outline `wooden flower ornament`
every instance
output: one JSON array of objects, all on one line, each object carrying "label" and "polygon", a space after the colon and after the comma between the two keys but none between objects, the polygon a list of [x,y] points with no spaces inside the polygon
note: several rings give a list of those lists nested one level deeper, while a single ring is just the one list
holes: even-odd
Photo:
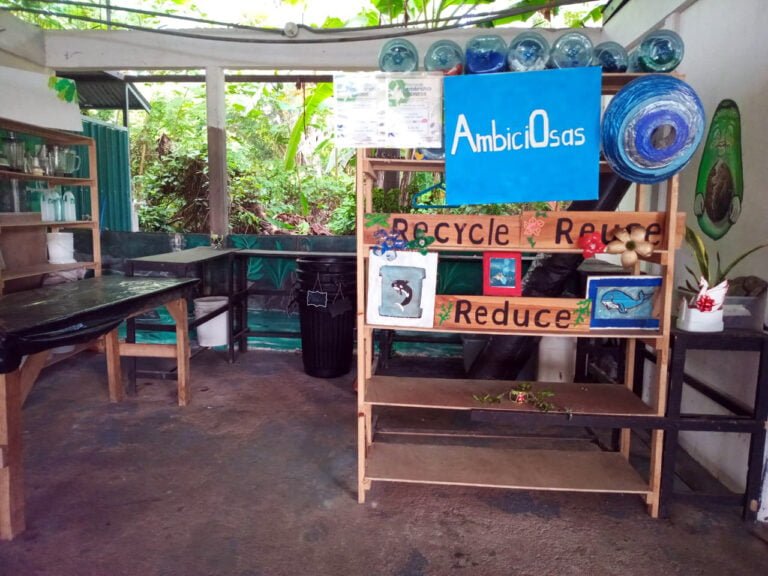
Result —
[{"label": "wooden flower ornament", "polygon": [[646,229],[641,226],[634,226],[629,231],[626,229],[616,229],[614,232],[614,239],[606,245],[606,252],[612,254],[621,254],[621,265],[626,268],[634,266],[639,258],[647,258],[651,256],[653,252],[653,245],[645,240],[646,236]]}]

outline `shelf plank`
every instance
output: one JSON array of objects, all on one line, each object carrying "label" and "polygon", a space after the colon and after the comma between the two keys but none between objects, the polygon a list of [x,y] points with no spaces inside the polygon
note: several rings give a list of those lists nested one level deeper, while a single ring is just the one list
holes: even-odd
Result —
[{"label": "shelf plank", "polygon": [[[466,215],[448,214],[365,213],[366,220],[376,225],[366,225],[363,230],[363,244],[369,249],[380,242],[376,235],[381,229],[397,231],[405,241],[413,241],[416,230],[423,230],[427,236],[434,236],[435,242],[429,246],[430,250],[470,251],[474,252],[490,250],[514,250],[527,252],[582,253],[578,241],[582,233],[600,231],[606,243],[612,239],[614,229],[640,225],[648,230],[647,239],[661,252],[667,245],[666,231],[667,215],[663,212],[620,212],[548,211],[543,213],[527,212],[516,215],[474,215],[469,222]],[[679,246],[683,240],[680,230],[684,230],[685,213],[677,213],[675,245]],[[539,229],[535,236],[529,236],[525,229],[532,220],[538,221]]]},{"label": "shelf plank", "polygon": [[[372,171],[393,171],[416,172],[437,172],[441,173],[445,172],[445,160],[430,160],[408,159],[407,158],[397,159],[367,157],[368,169]],[[599,168],[601,173],[611,173],[612,169],[606,161],[599,161]]]},{"label": "shelf plank", "polygon": [[[506,399],[497,404],[482,403],[473,399],[474,394],[485,394],[496,395],[505,393],[521,384],[515,381],[395,377],[385,376],[374,376],[366,382],[365,402],[375,405],[438,409],[470,410],[474,409],[523,412],[538,412],[536,408],[528,404],[520,404]],[[654,411],[622,384],[592,384],[549,382],[531,382],[533,392],[545,390],[555,394],[548,400],[560,410],[567,410],[576,414],[639,416],[655,416]]]},{"label": "shelf plank", "polygon": [[79,178],[60,176],[54,176],[38,175],[27,173],[8,170],[0,169],[0,178],[7,179],[15,179],[29,181],[39,181],[46,182],[52,185],[87,186],[95,185],[94,179],[86,178]]},{"label": "shelf plank", "polygon": [[7,228],[38,227],[48,227],[53,229],[74,228],[92,228],[96,223],[93,221],[88,220],[84,221],[46,221],[38,220],[36,221],[5,223],[0,222],[0,229]]},{"label": "shelf plank", "polygon": [[[646,73],[602,73],[602,95],[614,95],[622,88],[635,79],[649,75]],[[683,75],[675,73],[667,73],[665,75],[683,79]]]},{"label": "shelf plank", "polygon": [[396,159],[367,157],[366,161],[368,165],[368,169],[375,171],[395,171],[418,172],[445,172],[445,162],[441,160]]},{"label": "shelf plank", "polygon": [[366,462],[366,480],[415,483],[561,491],[627,493],[650,494],[649,486],[619,453],[596,451],[530,450],[444,445],[419,445],[376,442],[371,447]]},{"label": "shelf plank", "polygon": [[365,323],[366,328],[378,330],[393,330],[413,332],[425,332],[463,334],[479,334],[512,336],[517,335],[528,336],[533,335],[537,336],[552,335],[566,337],[584,337],[593,338],[597,337],[612,338],[637,338],[649,341],[664,337],[659,330],[652,330],[638,329],[634,330],[612,329],[592,329],[581,332],[570,332],[554,329],[544,329],[536,331],[516,329],[512,328],[508,329],[490,330],[470,329],[457,327],[453,328],[447,328],[431,327],[427,328],[419,327],[404,327]]},{"label": "shelf plank", "polygon": [[78,145],[91,146],[94,142],[93,138],[69,132],[48,128],[44,128],[37,126],[7,119],[2,119],[2,129],[36,136],[45,139],[47,143],[69,145]]},{"label": "shelf plank", "polygon": [[18,279],[32,277],[49,273],[73,270],[84,267],[89,268],[93,268],[96,266],[94,262],[76,262],[68,264],[52,264],[46,263],[20,268],[4,270],[0,273],[0,279],[5,282]]}]

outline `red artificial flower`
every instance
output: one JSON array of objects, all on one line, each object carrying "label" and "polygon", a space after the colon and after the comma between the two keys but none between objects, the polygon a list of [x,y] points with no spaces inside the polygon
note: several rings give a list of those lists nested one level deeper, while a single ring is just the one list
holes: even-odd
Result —
[{"label": "red artificial flower", "polygon": [[578,242],[579,247],[582,249],[584,258],[592,258],[598,253],[604,253],[606,246],[602,241],[601,235],[598,231],[580,236]]},{"label": "red artificial flower", "polygon": [[516,396],[516,403],[521,404],[525,403],[527,398],[527,396],[525,392],[518,392]]},{"label": "red artificial flower", "polygon": [[696,302],[696,307],[699,311],[704,312],[709,312],[713,310],[715,302],[710,296],[705,295],[698,298]]}]

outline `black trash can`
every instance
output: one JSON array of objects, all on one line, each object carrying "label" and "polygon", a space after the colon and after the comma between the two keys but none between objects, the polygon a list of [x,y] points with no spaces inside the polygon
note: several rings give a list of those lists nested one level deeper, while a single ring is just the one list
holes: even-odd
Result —
[{"label": "black trash can", "polygon": [[342,376],[350,371],[352,361],[356,312],[356,261],[352,253],[349,258],[337,257],[303,257],[297,259],[298,301],[299,305],[303,362],[305,371],[310,376],[328,378]]}]

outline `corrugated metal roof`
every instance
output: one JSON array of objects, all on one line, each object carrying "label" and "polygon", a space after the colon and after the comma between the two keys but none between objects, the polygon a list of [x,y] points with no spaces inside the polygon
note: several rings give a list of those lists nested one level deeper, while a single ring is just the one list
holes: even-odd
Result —
[{"label": "corrugated metal roof", "polygon": [[76,80],[80,106],[84,109],[124,109],[127,97],[130,109],[136,110],[141,109],[149,112],[150,106],[148,102],[134,85],[124,81],[121,74],[110,72],[61,72],[56,75]]}]

